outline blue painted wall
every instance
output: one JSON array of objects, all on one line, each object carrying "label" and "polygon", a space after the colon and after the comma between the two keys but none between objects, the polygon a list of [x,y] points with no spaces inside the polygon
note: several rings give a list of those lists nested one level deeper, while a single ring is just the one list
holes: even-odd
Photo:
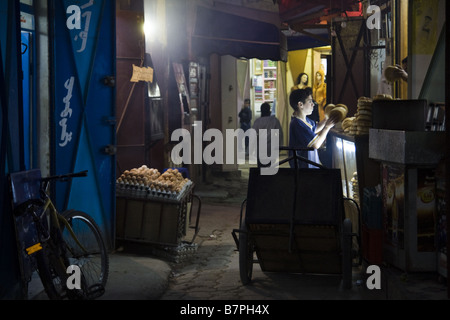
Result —
[{"label": "blue painted wall", "polygon": [[0,1],[0,142],[0,195],[1,199],[0,226],[0,298],[9,299],[17,299],[23,297],[20,276],[12,215],[11,211],[8,181],[8,173],[22,170],[24,166],[23,146],[22,95],[22,88],[19,69],[21,71],[20,50],[20,29],[19,1]]}]

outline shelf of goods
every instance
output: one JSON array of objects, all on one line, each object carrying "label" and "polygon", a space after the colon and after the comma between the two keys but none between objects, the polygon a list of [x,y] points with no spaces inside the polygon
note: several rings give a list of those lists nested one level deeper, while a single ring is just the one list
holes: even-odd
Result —
[{"label": "shelf of goods", "polygon": [[[184,178],[177,169],[168,169],[162,174],[157,170],[144,166],[126,171],[116,180],[116,215],[117,219],[116,240],[122,240],[168,246],[179,246],[186,235],[191,215],[193,199],[201,200],[193,194],[194,184],[191,180]],[[192,243],[198,232],[198,225],[201,206],[199,202],[194,236]]]},{"label": "shelf of goods", "polygon": [[267,102],[272,102],[275,100],[277,83],[276,84],[277,78],[277,68],[274,62],[265,60],[267,61],[264,61],[264,68],[263,66],[264,74],[264,101]]},{"label": "shelf of goods", "polygon": [[256,78],[258,79],[257,84],[254,88],[254,99],[259,103],[265,102],[272,103],[275,101],[277,94],[277,67],[276,62],[268,60],[264,60],[262,63],[262,70],[257,74]]}]

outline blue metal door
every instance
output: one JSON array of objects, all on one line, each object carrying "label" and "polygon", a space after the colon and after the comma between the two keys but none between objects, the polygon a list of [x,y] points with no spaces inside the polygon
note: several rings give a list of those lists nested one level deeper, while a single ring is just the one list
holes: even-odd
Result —
[{"label": "blue metal door", "polygon": [[30,32],[25,32],[21,31],[21,46],[23,78],[22,80],[23,88],[23,123],[24,155],[25,169],[31,169],[32,162],[31,147],[32,142],[31,138],[36,132],[32,128],[31,124],[32,120],[32,101],[33,93],[31,85],[32,83],[32,78],[30,70],[31,66],[32,45],[31,41],[32,37]]},{"label": "blue metal door", "polygon": [[58,209],[71,208],[85,211],[93,217],[101,228],[109,248],[113,247],[115,232],[115,93],[114,86],[115,64],[115,1],[105,0],[53,0],[51,9],[53,13],[53,70],[52,74],[54,90],[52,121],[53,127],[52,174],[60,174],[89,170],[88,178],[76,178],[70,183],[61,183],[54,188],[55,199]]}]

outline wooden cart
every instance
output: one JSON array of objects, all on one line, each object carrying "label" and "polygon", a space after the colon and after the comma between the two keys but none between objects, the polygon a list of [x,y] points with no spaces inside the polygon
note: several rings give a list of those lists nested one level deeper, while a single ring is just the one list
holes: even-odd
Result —
[{"label": "wooden cart", "polygon": [[302,169],[280,168],[276,175],[261,175],[259,168],[250,168],[247,199],[242,202],[240,226],[232,232],[239,253],[240,281],[245,285],[251,282],[254,262],[259,264],[263,272],[281,272],[311,274],[340,274],[343,278],[343,287],[348,290],[352,285],[352,271],[357,250],[353,249],[353,238],[359,234],[352,233],[352,221],[345,217],[340,169],[328,169],[318,165],[319,169]]}]

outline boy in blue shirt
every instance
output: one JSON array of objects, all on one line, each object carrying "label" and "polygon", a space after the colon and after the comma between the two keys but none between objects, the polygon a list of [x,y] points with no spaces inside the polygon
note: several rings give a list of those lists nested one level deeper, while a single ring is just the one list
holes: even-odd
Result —
[{"label": "boy in blue shirt", "polygon": [[[291,119],[289,130],[289,148],[311,148],[314,150],[308,151],[297,151],[297,155],[319,164],[321,164],[317,149],[319,149],[324,142],[330,129],[337,123],[336,118],[326,118],[318,123],[312,120],[307,116],[312,114],[314,107],[311,88],[293,90],[289,98],[289,102],[294,111],[294,113]],[[297,160],[298,168],[316,168],[318,167],[301,160]],[[291,159],[290,164],[291,168],[295,168],[295,161]],[[293,156],[293,151],[289,151],[289,156]]]}]

